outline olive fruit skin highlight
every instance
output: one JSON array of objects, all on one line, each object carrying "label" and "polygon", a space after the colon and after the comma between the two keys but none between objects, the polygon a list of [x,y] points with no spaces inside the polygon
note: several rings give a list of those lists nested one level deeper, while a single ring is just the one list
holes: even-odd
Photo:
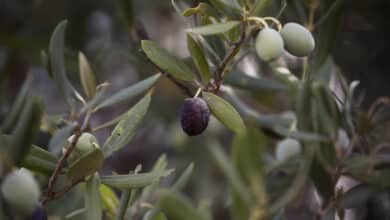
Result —
[{"label": "olive fruit skin highlight", "polygon": [[256,51],[258,55],[262,60],[267,61],[271,61],[281,56],[283,52],[284,48],[284,43],[282,38],[279,32],[273,29],[266,27],[259,32],[256,38],[255,47],[256,47]]},{"label": "olive fruit skin highlight", "polygon": [[189,98],[185,99],[181,109],[181,125],[183,130],[187,135],[191,136],[195,136],[200,134],[207,128],[209,121],[210,115],[210,111],[206,103],[203,99],[196,97],[194,98]]},{"label": "olive fruit skin highlight", "polygon": [[281,35],[283,39],[285,45],[285,49],[290,53],[295,56],[300,57],[308,56],[314,49],[315,47],[315,42],[313,36],[309,30],[308,30],[303,26],[297,23],[296,23],[291,22],[284,25],[281,31]]}]

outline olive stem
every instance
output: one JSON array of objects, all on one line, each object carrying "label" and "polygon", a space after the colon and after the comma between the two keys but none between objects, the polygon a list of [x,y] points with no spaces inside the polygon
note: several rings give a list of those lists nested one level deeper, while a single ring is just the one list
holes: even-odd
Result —
[{"label": "olive stem", "polygon": [[198,88],[198,89],[194,97],[194,98],[198,97],[202,90],[202,88]]},{"label": "olive stem", "polygon": [[[42,204],[45,205],[51,200],[58,198],[58,193],[53,192],[53,189],[56,182],[67,159],[75,148],[78,141],[83,132],[87,131],[89,128],[89,122],[92,114],[92,110],[89,110],[84,118],[84,120],[81,128],[79,124],[77,124],[74,134],[74,137],[69,145],[69,146],[58,162],[54,171],[48,182],[48,187],[45,199],[43,200]],[[74,186],[79,182],[77,182],[68,189],[69,190]]]},{"label": "olive stem", "polygon": [[246,33],[248,22],[247,24],[248,19],[244,17],[242,24],[242,26],[240,36],[238,40],[232,44],[224,58],[218,66],[215,71],[215,83],[209,83],[205,89],[207,91],[211,91],[215,93],[217,93],[219,90],[223,82],[223,78],[225,74],[227,67],[232,60],[234,59],[235,55],[239,52],[242,45],[245,41],[246,37]]},{"label": "olive stem", "polygon": [[260,25],[262,25],[261,28],[268,28],[268,25],[266,21],[265,20],[265,19],[258,17],[249,17],[248,16],[247,21],[253,21],[258,25],[262,24]]},{"label": "olive stem", "polygon": [[279,32],[282,30],[282,26],[278,19],[277,19],[273,17],[263,17],[263,20],[266,21],[268,20],[274,22],[272,23],[276,24],[276,26]]}]

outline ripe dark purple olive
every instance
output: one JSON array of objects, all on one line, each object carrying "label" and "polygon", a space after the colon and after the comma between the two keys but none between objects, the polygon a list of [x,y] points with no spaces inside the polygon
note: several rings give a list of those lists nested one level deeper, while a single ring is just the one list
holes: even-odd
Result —
[{"label": "ripe dark purple olive", "polygon": [[31,217],[26,219],[27,220],[47,220],[47,216],[46,211],[43,207],[40,206],[36,208]]},{"label": "ripe dark purple olive", "polygon": [[206,103],[203,99],[199,98],[189,98],[185,99],[181,109],[181,124],[182,128],[187,135],[191,136],[195,136],[200,134],[207,128],[209,120],[210,115],[210,111]]}]

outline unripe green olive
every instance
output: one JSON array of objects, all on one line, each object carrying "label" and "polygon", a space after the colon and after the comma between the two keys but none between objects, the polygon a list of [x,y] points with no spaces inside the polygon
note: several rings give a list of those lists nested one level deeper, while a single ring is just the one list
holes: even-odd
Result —
[{"label": "unripe green olive", "polygon": [[[99,146],[98,142],[96,138],[93,134],[87,132],[83,132],[85,133],[82,133],[77,142],[75,148],[72,152],[68,158],[68,162],[71,163],[75,161],[80,157],[85,154],[88,153],[97,148],[99,148]],[[70,144],[73,141],[74,135],[73,135],[67,139]],[[63,149],[64,153],[66,150],[67,149]]]},{"label": "unripe green olive", "polygon": [[300,154],[301,154],[301,146],[299,142],[293,139],[289,139],[289,138],[281,141],[277,144],[276,151],[276,159],[281,162],[284,162],[291,158]]},{"label": "unripe green olive", "polygon": [[297,23],[292,23],[292,22],[284,25],[281,31],[281,34],[284,41],[286,50],[293,55],[299,57],[307,56],[308,55],[314,50],[315,46],[315,42],[311,32],[301,25]]},{"label": "unripe green olive", "polygon": [[18,214],[25,216],[31,215],[39,204],[40,189],[36,181],[30,172],[24,169],[20,169],[22,170],[14,171],[6,176],[1,186],[1,192],[4,199],[11,208],[18,212]]},{"label": "unripe green olive", "polygon": [[259,32],[256,39],[256,51],[258,55],[262,60],[266,61],[270,61],[279,57],[280,57],[283,52],[284,43],[280,33],[273,29],[269,28],[265,28]]}]

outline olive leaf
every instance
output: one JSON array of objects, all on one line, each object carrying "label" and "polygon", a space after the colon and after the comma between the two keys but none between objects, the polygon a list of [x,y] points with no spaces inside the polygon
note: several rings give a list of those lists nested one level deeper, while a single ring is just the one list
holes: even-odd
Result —
[{"label": "olive leaf", "polygon": [[[120,202],[116,217],[117,220],[121,220],[124,219],[127,210],[129,206],[131,206],[135,199],[135,198],[138,194],[139,190],[137,189],[123,189],[121,193]],[[135,169],[134,168],[134,172],[130,170],[130,174],[133,172],[134,174],[138,174],[141,171],[142,167],[141,165],[137,165]]]},{"label": "olive leaf", "polygon": [[21,113],[23,109],[26,102],[26,98],[28,97],[29,90],[32,79],[31,75],[28,75],[23,84],[9,112],[5,118],[3,123],[2,124],[1,129],[3,133],[10,133],[16,124],[17,120]]},{"label": "olive leaf", "polygon": [[264,10],[272,3],[272,0],[257,0],[255,4],[252,7],[250,11],[250,15],[262,15]]},{"label": "olive leaf", "polygon": [[155,215],[152,219],[153,220],[168,220],[168,219],[165,215],[164,213],[160,212],[159,213]]},{"label": "olive leaf", "polygon": [[240,133],[244,131],[245,131],[245,125],[239,113],[235,110],[233,106],[223,99],[218,96],[208,92],[203,92],[203,96],[211,111],[216,118],[220,121],[228,128],[236,133]]},{"label": "olive leaf", "polygon": [[172,189],[179,191],[183,189],[187,184],[188,183],[191,176],[193,172],[194,167],[194,163],[190,163],[187,168],[183,171],[179,178],[177,179],[172,187]]},{"label": "olive leaf", "polygon": [[49,151],[55,155],[59,155],[64,147],[68,144],[68,139],[73,133],[76,127],[76,124],[74,123],[67,125],[64,127],[58,130],[51,138],[49,142],[49,146],[48,147]]},{"label": "olive leaf", "polygon": [[234,87],[239,88],[245,90],[256,92],[278,92],[287,91],[287,87],[283,84],[276,81],[264,78],[257,78],[241,73],[231,73],[233,74],[229,74],[225,77],[224,82],[225,83]]},{"label": "olive leaf", "polygon": [[203,82],[207,83],[209,82],[211,77],[211,73],[210,68],[205,56],[202,46],[189,34],[187,34],[187,46],[191,55],[192,58],[200,74],[201,78]]},{"label": "olive leaf", "polygon": [[[309,175],[315,187],[319,194],[326,203],[329,199],[330,199],[334,192],[334,190],[335,184],[334,184],[331,176],[327,171],[319,159],[317,155],[313,158],[312,166],[311,164]],[[317,154],[319,153],[321,152],[317,152]]]},{"label": "olive leaf", "polygon": [[119,200],[117,196],[113,190],[109,187],[103,184],[100,184],[99,189],[100,195],[101,193],[101,198],[104,210],[106,210],[108,214],[108,215],[113,217],[115,216],[117,211],[117,207],[119,206]]},{"label": "olive leaf", "polygon": [[162,211],[167,214],[168,218],[172,220],[184,220],[182,219],[191,220],[206,220],[202,214],[194,207],[190,200],[181,194],[177,192],[168,190],[162,190],[160,193],[160,200],[159,204]]},{"label": "olive leaf", "polygon": [[183,61],[169,53],[169,52],[162,48],[152,41],[148,40],[142,40],[141,45],[142,49],[146,55],[154,64],[174,77],[181,80],[188,81],[192,81],[195,79],[195,75],[192,71],[190,67],[186,65]]},{"label": "olive leaf", "polygon": [[119,91],[108,98],[106,99],[95,108],[95,110],[97,110],[112,106],[118,104],[128,101],[133,98],[143,93],[148,90],[157,82],[161,75],[162,74],[156,74],[154,75],[149,77],[126,88]]},{"label": "olive leaf", "polygon": [[230,21],[223,23],[211,24],[203,26],[196,27],[187,29],[187,32],[204,35],[211,35],[222,34],[238,26],[241,23],[238,21]]},{"label": "olive leaf", "polygon": [[87,182],[86,185],[85,198],[86,218],[88,220],[101,220],[103,216],[102,208],[101,197],[99,190],[100,183],[99,176],[96,172]]},{"label": "olive leaf", "polygon": [[67,78],[64,60],[65,40],[65,31],[67,26],[68,20],[63,20],[58,24],[54,30],[50,40],[49,47],[49,58],[54,80],[61,93],[65,99],[68,105],[73,108],[75,106],[76,100],[75,94],[75,90]]},{"label": "olive leaf", "polygon": [[39,133],[42,115],[43,115],[43,107],[41,99],[34,97],[27,97],[27,101],[16,126],[11,136],[11,140],[10,145],[9,154],[16,165],[19,165],[27,155],[33,142]]},{"label": "olive leaf", "polygon": [[104,154],[106,157],[110,155],[114,152],[122,148],[129,143],[135,134],[136,130],[141,123],[147,111],[151,101],[151,96],[150,92],[140,100],[136,105],[131,108],[116,126],[112,132],[111,136],[107,139],[103,147]]},{"label": "olive leaf", "polygon": [[231,4],[230,4],[223,0],[210,0],[209,2],[221,13],[228,16],[229,18],[234,19],[239,19],[241,16],[241,11],[236,7]]},{"label": "olive leaf", "polygon": [[126,189],[141,188],[149,185],[159,181],[160,179],[169,175],[172,171],[173,170],[169,170],[161,169],[160,170],[156,170],[146,173],[132,174],[120,175],[102,176],[101,178],[101,182],[106,185],[116,188],[121,189]]},{"label": "olive leaf", "polygon": [[320,22],[319,30],[319,34],[316,40],[316,47],[313,58],[311,62],[310,68],[312,73],[316,75],[318,71],[321,67],[326,61],[333,47],[336,42],[336,38],[341,26],[341,20],[344,9],[344,0],[338,0],[334,1],[330,1],[333,3],[328,5],[329,10],[326,15]]},{"label": "olive leaf", "polygon": [[219,169],[225,176],[235,192],[236,192],[239,197],[247,206],[251,204],[251,195],[244,183],[242,179],[240,177],[235,168],[234,168],[225,152],[223,152],[220,146],[216,145],[215,145],[209,148],[212,157]]},{"label": "olive leaf", "polygon": [[[267,195],[265,191],[264,164],[262,160],[267,142],[265,135],[260,132],[257,128],[253,127],[246,129],[246,132],[240,135],[236,135],[233,140],[232,148],[231,152],[233,165],[239,176],[250,191],[257,199],[262,208],[258,208],[265,213]],[[232,216],[236,219],[248,219],[249,208],[237,192],[233,190],[232,193]]]},{"label": "olive leaf", "polygon": [[233,163],[237,171],[241,178],[249,187],[252,191],[252,194],[255,194],[258,199],[266,200],[265,197],[264,169],[263,170],[264,164],[262,160],[265,149],[267,142],[266,136],[262,133],[255,127],[251,127],[250,129],[246,129],[246,132],[240,135],[236,135],[233,140],[232,152]]},{"label": "olive leaf", "polygon": [[66,173],[67,178],[73,183],[77,182],[94,173],[101,168],[102,164],[103,166],[104,156],[102,150],[98,148],[97,148],[87,153],[78,159],[70,165],[68,170]]},{"label": "olive leaf", "polygon": [[47,151],[37,146],[33,145],[30,150],[30,151],[24,159],[21,164],[21,166],[22,166],[29,169],[33,171],[40,172],[47,174],[51,174],[55,169],[56,168],[57,160],[54,156]]},{"label": "olive leaf", "polygon": [[95,96],[96,92],[96,87],[97,85],[95,75],[90,64],[89,63],[86,56],[80,51],[78,55],[79,63],[79,72],[81,83],[83,87],[85,94],[89,97],[91,97]]}]

